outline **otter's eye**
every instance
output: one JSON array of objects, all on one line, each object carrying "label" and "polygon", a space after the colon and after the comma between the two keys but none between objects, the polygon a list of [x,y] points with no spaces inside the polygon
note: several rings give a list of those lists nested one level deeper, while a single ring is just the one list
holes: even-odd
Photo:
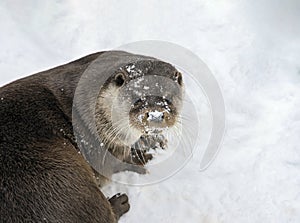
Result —
[{"label": "otter's eye", "polygon": [[175,72],[175,77],[179,85],[182,85],[182,74],[179,72]]},{"label": "otter's eye", "polygon": [[123,73],[118,73],[120,74],[117,74],[115,78],[115,82],[118,87],[120,87],[124,84],[125,80],[125,77]]}]

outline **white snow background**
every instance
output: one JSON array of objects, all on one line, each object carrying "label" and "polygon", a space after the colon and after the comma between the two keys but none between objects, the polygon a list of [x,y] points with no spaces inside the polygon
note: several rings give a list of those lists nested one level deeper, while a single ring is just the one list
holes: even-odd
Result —
[{"label": "white snow background", "polygon": [[[21,77],[56,66],[96,51],[111,49],[130,42],[149,39],[155,39],[173,42],[191,50],[207,64],[215,76],[223,92],[226,108],[227,128],[222,148],[215,162],[204,172],[199,171],[200,156],[196,153],[186,167],[173,177],[158,184],[142,187],[133,187],[112,183],[103,190],[108,196],[121,191],[126,193],[130,196],[131,209],[119,222],[159,222],[238,223],[300,223],[300,43],[300,2],[296,0],[275,0],[247,1],[221,0],[217,1],[197,0],[146,0],[75,1],[1,0],[0,7],[0,84],[3,85]],[[121,173],[123,178],[128,173]]]}]

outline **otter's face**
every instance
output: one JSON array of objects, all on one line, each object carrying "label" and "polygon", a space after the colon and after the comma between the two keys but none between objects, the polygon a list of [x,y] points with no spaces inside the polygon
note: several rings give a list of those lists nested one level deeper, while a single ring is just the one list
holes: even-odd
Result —
[{"label": "otter's face", "polygon": [[[161,134],[165,130],[172,127],[177,123],[182,104],[183,90],[183,86],[182,75],[174,67],[167,63],[156,60],[146,60],[124,66],[116,71],[104,92],[106,95],[110,95],[106,101],[107,110],[110,110],[111,118],[113,125],[113,129],[118,129],[118,137],[129,146],[135,143],[142,135]],[[101,98],[105,98],[104,94]]]}]

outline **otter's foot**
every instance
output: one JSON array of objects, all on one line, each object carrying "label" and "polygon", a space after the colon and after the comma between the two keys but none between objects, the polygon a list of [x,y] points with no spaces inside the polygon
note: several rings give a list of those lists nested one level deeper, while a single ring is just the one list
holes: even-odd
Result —
[{"label": "otter's foot", "polygon": [[131,151],[131,162],[134,164],[138,165],[143,166],[151,160],[153,159],[153,155],[144,150],[139,150],[132,148]]},{"label": "otter's foot", "polygon": [[131,151],[129,155],[124,160],[124,162],[114,168],[114,173],[117,173],[123,171],[130,171],[135,172],[140,174],[144,174],[148,173],[147,169],[144,166],[148,161],[153,159],[153,155],[144,150],[139,150],[131,148]]},{"label": "otter's foot", "polygon": [[128,196],[126,194],[122,194],[118,193],[108,200],[110,203],[117,219],[118,220],[121,216],[129,211],[130,207],[129,203],[128,202]]},{"label": "otter's foot", "polygon": [[160,149],[166,149],[168,141],[167,140],[162,134],[157,134],[159,135],[145,135],[141,136],[139,140],[133,145],[133,149],[134,148],[138,150],[143,150],[148,151],[151,149],[155,149],[153,150]]}]

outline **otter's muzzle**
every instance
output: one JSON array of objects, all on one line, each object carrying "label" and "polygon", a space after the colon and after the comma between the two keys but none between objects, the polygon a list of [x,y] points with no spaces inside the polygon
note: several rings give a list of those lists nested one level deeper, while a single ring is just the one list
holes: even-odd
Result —
[{"label": "otter's muzzle", "polygon": [[147,96],[142,99],[138,100],[135,104],[133,108],[130,112],[131,119],[135,125],[137,127],[143,131],[141,132],[148,133],[160,133],[164,129],[172,126],[175,122],[176,110],[170,101],[158,96]]}]

